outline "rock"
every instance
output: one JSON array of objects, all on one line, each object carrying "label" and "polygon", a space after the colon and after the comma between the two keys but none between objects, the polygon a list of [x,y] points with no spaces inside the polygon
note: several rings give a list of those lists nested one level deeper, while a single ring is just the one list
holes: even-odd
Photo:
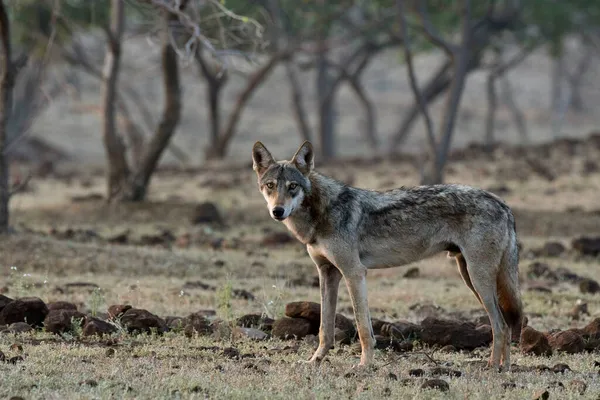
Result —
[{"label": "rock", "polygon": [[257,314],[248,314],[240,317],[236,320],[236,325],[240,327],[249,328],[254,328],[259,329],[265,332],[271,332],[274,320],[266,316],[261,315]]},{"label": "rock", "polygon": [[441,376],[458,377],[462,376],[462,372],[457,370],[453,370],[449,368],[443,367],[435,367],[430,370],[431,375],[436,377]]},{"label": "rock", "polygon": [[542,293],[552,293],[552,289],[547,285],[543,283],[535,282],[534,283],[530,283],[527,289],[529,291],[537,292]]},{"label": "rock", "polygon": [[549,399],[549,395],[550,395],[548,391],[544,389],[534,392],[532,399],[535,400],[545,400]]},{"label": "rock", "polygon": [[452,345],[447,345],[443,347],[439,350],[439,351],[443,353],[452,353],[457,351],[457,349]]},{"label": "rock", "polygon": [[[413,345],[411,341],[401,341],[387,337],[382,336],[378,335],[375,335],[375,341],[376,339],[375,347],[376,349],[385,350],[390,349],[397,352],[403,352],[412,351]],[[357,350],[359,350],[361,346],[357,346]],[[357,345],[361,345],[358,342]]]},{"label": "rock", "polygon": [[255,300],[255,296],[251,293],[248,291],[244,289],[233,289],[232,292],[233,297],[253,301],[251,300]]},{"label": "rock", "polygon": [[268,339],[269,335],[259,329],[251,328],[236,327],[234,331],[235,336],[244,337],[253,340],[258,340],[256,341],[264,340]]},{"label": "rock", "polygon": [[426,381],[421,385],[421,389],[434,389],[439,390],[443,392],[445,392],[449,390],[449,385],[446,381],[439,379],[431,379]]},{"label": "rock", "polygon": [[560,267],[556,269],[555,273],[559,280],[569,282],[575,284],[579,282],[582,279],[584,279],[575,273],[564,267]]},{"label": "rock", "polygon": [[536,278],[542,278],[546,279],[557,282],[558,278],[554,272],[550,268],[548,264],[541,262],[537,261],[530,264],[528,268],[527,273],[528,277],[533,279]]},{"label": "rock", "polygon": [[372,318],[371,321],[373,331],[375,335],[382,335],[382,327],[390,322],[385,322],[385,321],[374,318]]},{"label": "rock", "polygon": [[409,279],[418,278],[420,274],[420,271],[418,267],[413,267],[409,269],[403,274],[403,278]]},{"label": "rock", "polygon": [[564,373],[567,371],[571,371],[571,369],[567,364],[561,363],[557,363],[559,364],[556,364],[551,368],[552,372],[557,373]]},{"label": "rock", "polygon": [[583,236],[573,240],[571,244],[574,249],[583,255],[598,256],[600,253],[600,237],[587,237]]},{"label": "rock", "polygon": [[587,325],[582,329],[584,337],[587,339],[600,339],[600,318],[596,318],[593,320]]},{"label": "rock", "polygon": [[295,240],[291,235],[286,232],[273,232],[265,235],[261,241],[260,245],[265,246],[274,247],[291,243]]},{"label": "rock", "polygon": [[211,334],[214,330],[213,324],[203,314],[199,313],[193,313],[184,318],[184,333],[186,337],[192,337],[197,334],[198,335],[207,335]]},{"label": "rock", "polygon": [[164,319],[166,324],[170,330],[175,329],[183,329],[185,323],[184,318],[176,316],[166,316]]},{"label": "rock", "polygon": [[586,392],[587,388],[587,383],[581,380],[575,379],[568,383],[568,387],[572,390],[577,392],[581,395],[582,395]]},{"label": "rock", "polygon": [[419,377],[423,376],[425,373],[426,372],[422,369],[418,368],[416,369],[412,369],[408,372],[410,376]]},{"label": "rock", "polygon": [[513,381],[506,381],[501,384],[501,386],[504,390],[515,389],[517,386],[515,382]]},{"label": "rock", "polygon": [[101,320],[97,318],[88,318],[88,319],[83,328],[82,336],[99,336],[110,335],[115,332],[117,332],[117,327],[105,321]]},{"label": "rock", "polygon": [[548,337],[548,341],[553,351],[558,352],[564,352],[570,354],[574,354],[579,353],[584,351],[585,345],[583,337],[577,333],[572,331],[566,330],[568,331],[563,331],[554,333]]},{"label": "rock", "polygon": [[546,336],[542,333],[528,326],[522,329],[520,341],[520,348],[522,353],[528,354],[532,354],[540,356],[550,356],[552,353],[552,349],[550,345]]},{"label": "rock", "polygon": [[582,315],[590,315],[588,309],[588,303],[578,300],[577,304],[574,307],[568,314],[573,320],[579,320]]},{"label": "rock", "polygon": [[536,255],[543,257],[557,257],[561,255],[565,252],[566,248],[562,243],[558,242],[546,242],[543,247],[535,251]]},{"label": "rock", "polygon": [[311,322],[309,320],[302,318],[295,318],[283,317],[285,318],[278,319],[273,323],[272,332],[272,336],[282,339],[301,339],[303,338],[312,332]]},{"label": "rock", "polygon": [[33,328],[28,324],[24,322],[17,322],[9,325],[7,329],[8,332],[17,334],[20,333],[25,333],[33,330]]},{"label": "rock", "polygon": [[334,339],[335,343],[346,345],[350,345],[352,342],[353,337],[349,336],[347,332],[341,329],[337,328],[335,328]]},{"label": "rock", "polygon": [[7,304],[0,312],[0,325],[7,325],[16,322],[25,322],[34,327],[41,327],[45,318],[48,313],[48,309],[45,303],[40,299],[36,297],[25,297],[13,301]]},{"label": "rock", "polygon": [[77,311],[77,306],[74,304],[69,302],[63,301],[59,301],[55,302],[47,303],[47,307],[49,311],[56,310],[68,310]]},{"label": "rock", "polygon": [[407,321],[402,320],[392,323],[387,323],[383,324],[380,331],[382,336],[390,337],[396,339],[407,339],[410,337],[418,336],[421,330],[419,326]]},{"label": "rock", "polygon": [[82,327],[85,319],[85,315],[75,310],[63,309],[56,309],[50,311],[47,315],[44,321],[44,326],[46,331],[58,334],[73,331],[73,324],[77,324]]},{"label": "rock", "polygon": [[580,291],[585,294],[589,293],[590,294],[595,294],[600,292],[600,284],[596,281],[592,279],[588,278],[585,278],[580,281],[579,286]]},{"label": "rock", "polygon": [[434,318],[429,317],[423,320],[421,324],[421,329],[419,333],[419,337],[422,342],[431,345],[437,345],[441,347],[451,345],[460,350],[472,350],[479,347],[488,346],[492,340],[492,336],[490,331],[482,329],[477,329],[475,323]]},{"label": "rock", "polygon": [[164,320],[146,310],[142,309],[130,308],[121,316],[120,321],[123,326],[131,333],[151,333],[155,331],[160,334],[166,332],[168,329]]},{"label": "rock", "polygon": [[191,224],[206,224],[223,225],[223,220],[219,211],[219,210],[215,204],[211,202],[203,202],[196,206],[191,217]]},{"label": "rock", "polygon": [[120,317],[127,311],[133,308],[132,307],[131,305],[112,305],[108,307],[108,312],[110,320],[111,319],[116,319]]},{"label": "rock", "polygon": [[[285,305],[285,316],[292,318],[303,318],[311,322],[311,334],[318,334],[319,330],[321,315],[321,308],[319,303],[303,301],[305,302],[291,302]],[[350,319],[340,314],[336,314],[335,321],[335,327],[340,329],[346,331],[349,336],[354,336],[355,332],[354,325]]]},{"label": "rock", "polygon": [[11,302],[14,301],[14,300],[2,294],[0,294],[0,313],[4,307]]}]

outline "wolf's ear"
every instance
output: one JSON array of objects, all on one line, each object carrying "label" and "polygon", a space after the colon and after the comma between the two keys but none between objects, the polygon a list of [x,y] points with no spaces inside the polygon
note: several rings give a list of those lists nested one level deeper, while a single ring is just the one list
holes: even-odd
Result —
[{"label": "wolf's ear", "polygon": [[253,169],[260,175],[265,172],[268,167],[275,162],[275,161],[271,154],[262,143],[259,141],[254,144],[252,153],[253,163]]},{"label": "wolf's ear", "polygon": [[305,175],[311,172],[314,167],[314,154],[312,145],[309,141],[305,141],[300,147],[297,151],[292,160],[292,161],[301,172]]}]

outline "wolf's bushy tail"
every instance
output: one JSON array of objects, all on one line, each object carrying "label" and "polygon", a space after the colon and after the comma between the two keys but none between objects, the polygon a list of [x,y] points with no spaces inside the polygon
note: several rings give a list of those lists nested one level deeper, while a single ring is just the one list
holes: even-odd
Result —
[{"label": "wolf's bushy tail", "polygon": [[509,225],[509,243],[503,255],[497,277],[497,287],[499,304],[505,321],[510,327],[512,331],[512,341],[519,341],[523,320],[523,313],[519,287],[518,267],[519,259],[519,252],[516,234],[515,224],[513,215],[510,212]]}]

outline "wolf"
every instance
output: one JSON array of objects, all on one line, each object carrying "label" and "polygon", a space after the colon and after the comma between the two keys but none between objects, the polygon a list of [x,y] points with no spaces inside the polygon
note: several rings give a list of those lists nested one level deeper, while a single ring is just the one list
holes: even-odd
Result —
[{"label": "wolf", "polygon": [[308,362],[316,363],[322,360],[333,346],[336,309],[339,284],[343,276],[351,299],[361,347],[360,368],[372,364],[375,340],[368,305],[366,279],[368,269],[398,267],[447,250],[449,257],[454,257],[464,282],[487,312],[491,323],[493,336],[492,351],[488,365],[498,370],[509,370],[511,334],[520,335],[523,316],[518,277],[519,255],[514,217],[510,208],[497,196],[484,190],[457,184],[443,184],[379,191],[348,186],[314,170],[314,152],[310,142],[305,141],[290,160],[277,161],[261,142],[256,142],[252,149],[253,168],[258,178],[258,188],[266,200],[270,216],[277,221],[281,221],[306,248],[318,271],[320,284],[321,316],[318,347]]}]

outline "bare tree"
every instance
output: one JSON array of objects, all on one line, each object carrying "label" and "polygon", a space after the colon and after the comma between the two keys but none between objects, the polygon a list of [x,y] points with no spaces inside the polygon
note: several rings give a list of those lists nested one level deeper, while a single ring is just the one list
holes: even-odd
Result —
[{"label": "bare tree", "polygon": [[20,58],[15,61],[12,59],[11,36],[10,24],[4,1],[0,1],[0,37],[1,55],[0,68],[2,68],[0,75],[0,234],[4,234],[8,232],[9,228],[9,203],[11,195],[9,163],[7,154],[8,138],[7,128],[9,116],[12,108],[12,93],[15,85],[15,81],[20,69],[24,66],[27,61],[25,57]]}]

